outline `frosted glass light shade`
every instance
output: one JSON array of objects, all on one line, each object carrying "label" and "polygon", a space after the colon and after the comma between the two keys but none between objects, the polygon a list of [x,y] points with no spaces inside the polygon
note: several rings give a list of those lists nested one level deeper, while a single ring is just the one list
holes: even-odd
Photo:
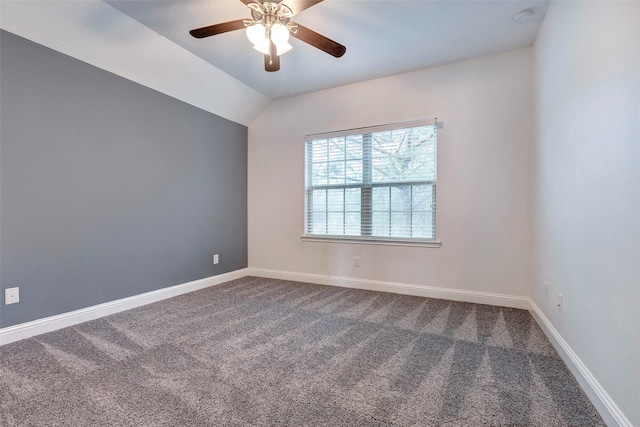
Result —
[{"label": "frosted glass light shade", "polygon": [[292,46],[287,42],[282,43],[276,44],[277,56],[279,56],[291,50],[292,48]]},{"label": "frosted glass light shade", "polygon": [[287,52],[293,48],[288,42],[290,34],[288,30],[285,25],[279,23],[275,23],[271,28],[271,39],[276,46],[277,54],[279,56]]},{"label": "frosted glass light shade", "polygon": [[279,23],[274,23],[271,28],[271,40],[277,45],[281,43],[286,43],[289,38],[289,31],[284,25]]},{"label": "frosted glass light shade", "polygon": [[[269,54],[270,43],[266,36],[266,29],[263,24],[259,23],[246,27],[246,33],[248,38],[253,45],[254,49],[264,54]],[[274,23],[271,28],[271,39],[276,46],[276,55],[279,56],[287,52],[293,48],[288,42],[290,34],[286,26],[279,23]]]},{"label": "frosted glass light shade", "polygon": [[268,41],[266,37],[266,31],[265,26],[259,23],[257,24],[251,25],[246,28],[246,33],[248,38],[253,45],[257,45],[264,44],[266,41],[268,47]]},{"label": "frosted glass light shade", "polygon": [[266,38],[258,44],[256,44],[252,47],[256,50],[264,54],[269,54],[269,42]]}]

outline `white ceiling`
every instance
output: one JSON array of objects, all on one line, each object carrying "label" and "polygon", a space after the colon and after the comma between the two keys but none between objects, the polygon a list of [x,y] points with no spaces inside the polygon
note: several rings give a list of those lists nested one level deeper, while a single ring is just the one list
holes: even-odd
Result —
[{"label": "white ceiling", "polygon": [[[273,99],[279,98],[426,68],[528,46],[533,43],[548,4],[548,0],[454,1],[326,0],[295,16],[294,20],[347,46],[346,55],[337,59],[296,39],[290,40],[295,49],[281,57],[281,70],[275,73],[264,72],[262,55],[253,50],[242,30],[202,39],[192,38],[187,31],[206,25],[249,17],[248,9],[238,0],[141,0],[118,1],[114,0],[0,0],[0,28],[228,119],[248,126]],[[514,24],[513,17],[517,12],[531,7],[535,12],[532,20],[523,24]]]},{"label": "white ceiling", "polygon": [[[549,0],[466,1],[326,0],[296,15],[293,20],[347,46],[347,53],[341,58],[335,58],[296,39],[292,39],[293,50],[281,57],[281,70],[274,73],[265,73],[262,55],[254,50],[242,30],[199,39],[189,36],[188,30],[222,22],[250,17],[249,9],[239,0],[181,0],[177,1],[131,0],[104,0],[110,5],[247,85],[270,98],[275,99],[450,63],[532,45]],[[527,8],[533,9],[534,15],[529,22],[518,24],[513,22],[514,15]]]}]

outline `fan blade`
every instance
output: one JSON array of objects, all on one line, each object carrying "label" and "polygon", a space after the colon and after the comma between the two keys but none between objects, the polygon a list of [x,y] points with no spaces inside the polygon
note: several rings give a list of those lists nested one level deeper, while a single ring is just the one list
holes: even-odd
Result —
[{"label": "fan blade", "polygon": [[322,35],[299,24],[295,23],[298,27],[298,31],[290,35],[317,48],[337,58],[343,56],[346,51],[346,47]]},{"label": "fan blade", "polygon": [[280,60],[279,56],[275,53],[277,52],[275,44],[272,41],[270,44],[270,54],[264,54],[265,66],[265,71],[272,72],[278,71],[280,68]]},{"label": "fan blade", "polygon": [[242,19],[239,20],[231,21],[213,25],[196,29],[191,30],[190,33],[193,37],[198,38],[203,38],[227,32],[246,28]]},{"label": "fan blade", "polygon": [[295,15],[319,3],[324,0],[284,0],[282,3],[289,7],[293,13]]}]

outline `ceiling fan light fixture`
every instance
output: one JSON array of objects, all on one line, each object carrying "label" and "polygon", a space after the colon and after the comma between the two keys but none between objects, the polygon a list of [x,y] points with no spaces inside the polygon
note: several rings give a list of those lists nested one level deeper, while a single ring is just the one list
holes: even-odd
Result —
[{"label": "ceiling fan light fixture", "polygon": [[269,53],[269,46],[270,46],[269,42],[265,37],[265,39],[256,44],[253,45],[253,48],[259,52],[263,54],[268,55]]},{"label": "ceiling fan light fixture", "polygon": [[256,46],[266,43],[268,46],[268,40],[266,37],[266,29],[263,24],[259,23],[255,23],[257,24],[251,25],[246,27],[246,34],[251,43]]},{"label": "ceiling fan light fixture", "polygon": [[[270,41],[267,37],[267,28],[261,23],[257,23],[246,27],[246,33],[248,38],[253,45],[254,49],[264,54],[269,54]],[[284,25],[280,23],[275,23],[270,27],[271,40],[276,46],[276,55],[279,56],[291,50],[292,46],[288,42],[290,36],[289,29]]]},{"label": "ceiling fan light fixture", "polygon": [[292,49],[292,46],[287,42],[281,42],[283,43],[276,44],[276,48],[277,52],[276,51],[277,56],[280,56],[286,53]]},{"label": "ceiling fan light fixture", "polygon": [[271,28],[271,38],[272,42],[276,45],[277,53],[275,53],[279,56],[291,50],[292,46],[288,42],[290,36],[289,29],[284,25],[280,23],[274,23]]},{"label": "ceiling fan light fixture", "polygon": [[277,45],[280,43],[286,43],[289,38],[289,31],[285,25],[278,23],[274,23],[271,28],[271,40]]}]

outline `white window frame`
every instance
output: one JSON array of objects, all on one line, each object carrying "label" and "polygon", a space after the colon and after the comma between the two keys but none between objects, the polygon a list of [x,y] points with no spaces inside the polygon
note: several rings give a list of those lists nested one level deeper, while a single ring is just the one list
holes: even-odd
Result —
[{"label": "white window frame", "polygon": [[[372,183],[371,179],[366,177],[367,160],[365,160],[366,151],[363,147],[363,182],[359,184],[343,184],[309,185],[311,170],[309,164],[310,160],[309,143],[315,140],[356,135],[363,135],[378,132],[424,126],[431,126],[440,127],[437,119],[433,118],[364,128],[359,128],[327,133],[309,135],[305,136],[305,157],[304,161],[305,183],[304,231],[301,237],[303,241],[333,243],[374,244],[382,245],[403,246],[439,247],[443,244],[437,239],[436,230],[436,209],[437,201],[436,197],[437,181],[437,135],[436,144],[435,175],[433,180],[404,181],[380,184]],[[433,238],[409,237],[394,237],[366,235],[345,235],[313,234],[309,232],[309,219],[311,214],[309,210],[311,191],[321,189],[335,189],[360,188],[363,196],[368,192],[370,207],[372,187],[390,187],[394,184],[407,185],[430,185],[433,191],[432,200],[432,220]],[[372,213],[371,208],[362,212],[362,206],[366,206],[367,199],[363,198],[360,215],[361,220]],[[371,164],[370,158],[367,163]]]}]

